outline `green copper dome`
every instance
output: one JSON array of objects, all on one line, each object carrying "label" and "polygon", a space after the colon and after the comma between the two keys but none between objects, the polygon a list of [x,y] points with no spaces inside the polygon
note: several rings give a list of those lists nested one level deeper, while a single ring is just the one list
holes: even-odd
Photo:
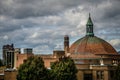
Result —
[{"label": "green copper dome", "polygon": [[73,43],[70,48],[70,52],[73,53],[79,54],[80,53],[86,53],[101,54],[117,54],[116,50],[107,42],[106,41],[95,36],[91,37],[90,36],[86,36],[82,38]]},{"label": "green copper dome", "polygon": [[89,13],[89,17],[86,25],[86,36],[85,36],[82,38],[73,43],[70,48],[70,53],[71,53],[75,54],[73,53],[77,54],[86,53],[101,54],[108,54],[106,55],[113,54],[117,54],[116,50],[107,42],[104,40],[95,36],[94,37],[93,28],[93,24]]}]

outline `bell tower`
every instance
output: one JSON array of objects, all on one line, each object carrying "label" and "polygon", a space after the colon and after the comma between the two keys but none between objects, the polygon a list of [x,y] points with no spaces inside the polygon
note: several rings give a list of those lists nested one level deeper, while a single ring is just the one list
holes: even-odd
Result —
[{"label": "bell tower", "polygon": [[69,53],[69,37],[70,36],[66,35],[64,37],[64,48],[65,54]]}]

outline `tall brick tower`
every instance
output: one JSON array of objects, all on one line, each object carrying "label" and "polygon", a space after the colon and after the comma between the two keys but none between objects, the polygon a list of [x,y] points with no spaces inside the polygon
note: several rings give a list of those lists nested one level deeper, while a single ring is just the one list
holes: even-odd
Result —
[{"label": "tall brick tower", "polygon": [[69,53],[69,37],[70,36],[66,35],[64,37],[64,48],[65,54]]}]

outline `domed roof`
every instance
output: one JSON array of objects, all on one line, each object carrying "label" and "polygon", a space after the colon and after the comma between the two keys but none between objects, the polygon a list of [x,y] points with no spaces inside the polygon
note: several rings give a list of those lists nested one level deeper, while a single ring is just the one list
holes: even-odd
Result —
[{"label": "domed roof", "polygon": [[106,41],[95,36],[94,37],[93,27],[93,23],[91,19],[90,15],[89,13],[89,17],[86,25],[86,36],[78,40],[71,45],[70,49],[70,53],[74,53],[78,54],[82,53],[86,53],[101,54],[117,54],[116,50],[107,42]]},{"label": "domed roof", "polygon": [[95,36],[91,37],[90,36],[86,36],[82,38],[73,43],[70,48],[70,53],[74,53],[79,54],[86,53],[101,54],[117,54],[116,50],[107,42],[106,41]]}]

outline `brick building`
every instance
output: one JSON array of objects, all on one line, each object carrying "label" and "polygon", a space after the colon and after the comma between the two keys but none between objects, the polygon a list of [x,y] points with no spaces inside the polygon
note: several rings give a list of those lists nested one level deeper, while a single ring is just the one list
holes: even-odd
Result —
[{"label": "brick building", "polygon": [[55,52],[54,50],[53,55],[47,56],[48,57],[42,56],[41,56],[45,62],[45,66],[49,68],[50,67],[50,63],[54,62],[56,60],[60,57],[65,56],[70,56],[74,61],[78,70],[78,75],[77,73],[78,80],[115,80],[113,79],[115,68],[119,62],[120,60],[120,53],[119,55],[116,51],[109,43],[102,39],[96,36],[95,35],[93,29],[94,29],[93,26],[94,26],[90,16],[90,14],[86,25],[86,35],[82,38],[81,38],[76,41],[69,47],[69,37],[66,35],[64,38],[64,52],[60,53],[62,51],[59,51],[59,50]]},{"label": "brick building", "polygon": [[18,48],[16,51],[14,57],[14,66],[15,68],[19,68],[20,64],[22,64],[28,57],[33,56],[41,56],[43,58],[45,66],[48,68],[50,68],[51,63],[52,63],[58,60],[60,57],[65,56],[70,56],[74,61],[78,70],[77,76],[78,78],[78,80],[114,80],[113,78],[115,69],[115,65],[116,67],[120,60],[120,53],[119,55],[116,51],[109,43],[102,39],[96,36],[95,37],[94,30],[94,26],[90,16],[90,14],[86,25],[86,35],[82,38],[81,38],[76,41],[70,46],[69,45],[69,36],[66,35],[64,38],[64,51],[62,50],[57,50],[53,51],[53,54],[45,55],[34,55],[32,52],[32,50],[27,50],[26,48],[25,52],[28,51],[27,53],[21,54]]}]

